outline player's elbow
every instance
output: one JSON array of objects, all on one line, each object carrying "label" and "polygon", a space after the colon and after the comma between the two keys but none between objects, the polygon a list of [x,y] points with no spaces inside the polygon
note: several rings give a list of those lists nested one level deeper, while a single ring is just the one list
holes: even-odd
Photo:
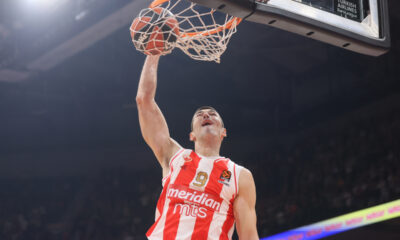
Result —
[{"label": "player's elbow", "polygon": [[137,105],[138,105],[142,104],[144,100],[143,97],[144,96],[137,95],[136,97],[136,101]]},{"label": "player's elbow", "polygon": [[152,101],[153,99],[153,98],[147,95],[142,94],[138,94],[136,97],[136,101],[137,105],[143,105],[144,103],[148,103]]}]

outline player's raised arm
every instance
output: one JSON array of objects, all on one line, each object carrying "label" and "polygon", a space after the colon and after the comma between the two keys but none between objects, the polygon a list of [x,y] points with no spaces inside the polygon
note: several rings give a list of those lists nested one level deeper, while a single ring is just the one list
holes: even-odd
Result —
[{"label": "player's raised arm", "polygon": [[161,111],[155,101],[155,96],[157,84],[157,73],[159,58],[159,56],[147,56],[142,70],[136,99],[139,117],[140,126],[143,138],[153,151],[158,161],[164,169],[168,167],[169,161],[172,156],[180,147],[174,140],[170,138],[169,130],[165,119]]},{"label": "player's raised arm", "polygon": [[234,202],[234,213],[236,222],[237,232],[240,240],[259,240],[256,224],[256,210],[255,212],[256,194],[254,180],[250,171],[244,168],[240,173],[239,180],[239,192]]}]

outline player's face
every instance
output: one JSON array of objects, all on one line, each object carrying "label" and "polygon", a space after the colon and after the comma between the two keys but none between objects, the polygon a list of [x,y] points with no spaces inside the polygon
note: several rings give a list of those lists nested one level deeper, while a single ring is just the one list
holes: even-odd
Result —
[{"label": "player's face", "polygon": [[[193,117],[193,127],[192,134],[193,134],[195,138],[206,134],[211,134],[216,136],[225,137],[226,135],[226,131],[224,127],[223,126],[222,120],[220,116],[215,110],[211,109],[203,109],[196,112]],[[196,139],[191,139],[194,140]]]}]

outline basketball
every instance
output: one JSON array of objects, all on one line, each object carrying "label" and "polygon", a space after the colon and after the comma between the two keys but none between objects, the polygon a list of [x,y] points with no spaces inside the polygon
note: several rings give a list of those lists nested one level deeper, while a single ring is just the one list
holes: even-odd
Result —
[{"label": "basketball", "polygon": [[156,7],[154,8],[149,8],[142,10],[138,17],[134,19],[130,28],[132,41],[137,49],[147,55],[158,55],[170,53],[175,46],[175,43],[179,34],[179,26],[178,22],[172,13],[166,9],[161,7]]}]

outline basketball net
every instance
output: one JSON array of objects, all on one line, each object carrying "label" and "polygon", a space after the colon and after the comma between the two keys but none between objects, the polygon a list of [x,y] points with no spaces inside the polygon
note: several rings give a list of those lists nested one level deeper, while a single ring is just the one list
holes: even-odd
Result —
[{"label": "basketball net", "polygon": [[[149,9],[153,9],[157,7],[161,7],[170,11],[179,23],[179,36],[176,36],[177,40],[173,44],[189,56],[196,60],[220,62],[220,57],[224,52],[231,37],[236,31],[237,25],[241,22],[240,18],[234,17],[224,13],[219,12],[214,9],[207,8],[188,1],[189,0],[155,0],[150,4]],[[147,43],[143,43],[143,39],[133,40],[135,46]],[[171,50],[161,53],[161,55],[165,55],[171,52]],[[131,33],[136,30],[131,28]],[[145,52],[139,48],[135,47],[140,51]],[[143,14],[144,9],[139,15]],[[158,24],[156,23],[147,23],[150,24]],[[174,32],[171,33],[176,35]]]}]

